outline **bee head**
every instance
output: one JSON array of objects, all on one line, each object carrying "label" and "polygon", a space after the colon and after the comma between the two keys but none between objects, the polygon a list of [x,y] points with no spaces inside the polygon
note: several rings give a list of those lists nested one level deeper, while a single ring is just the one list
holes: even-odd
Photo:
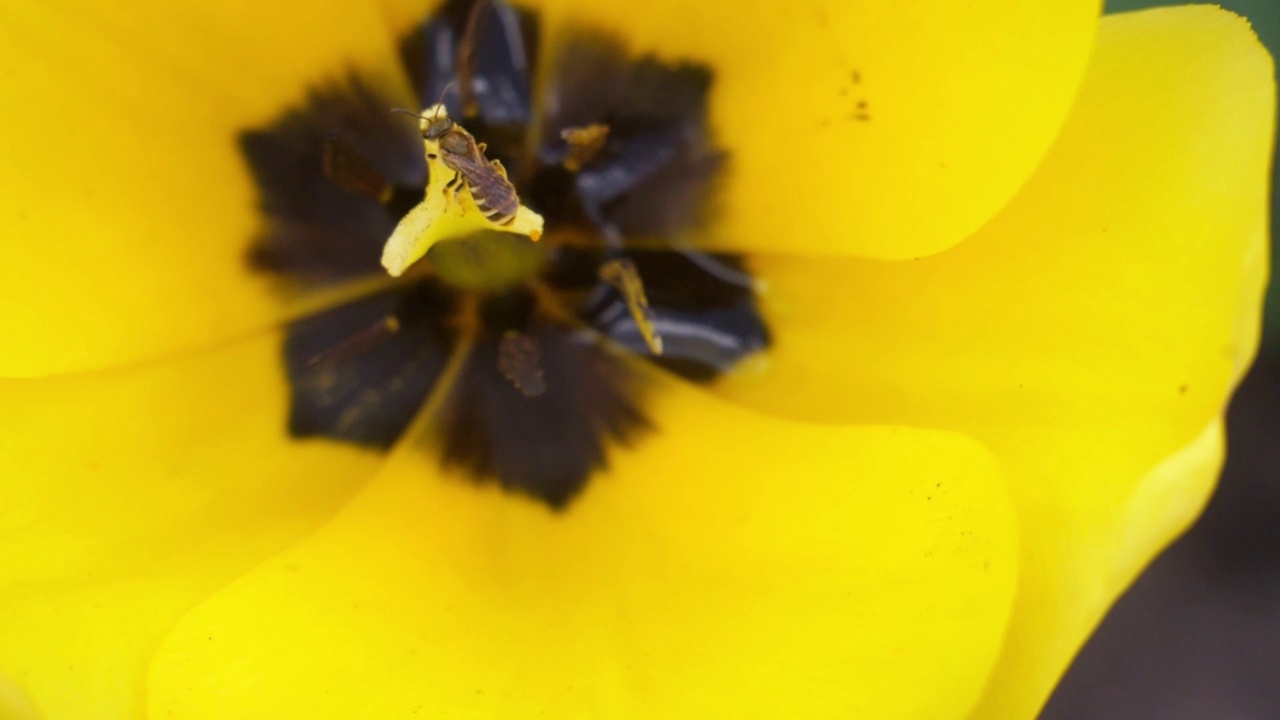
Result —
[{"label": "bee head", "polygon": [[447,113],[444,104],[436,104],[422,113],[420,121],[420,127],[423,138],[430,140],[438,140],[454,127],[454,123]]}]

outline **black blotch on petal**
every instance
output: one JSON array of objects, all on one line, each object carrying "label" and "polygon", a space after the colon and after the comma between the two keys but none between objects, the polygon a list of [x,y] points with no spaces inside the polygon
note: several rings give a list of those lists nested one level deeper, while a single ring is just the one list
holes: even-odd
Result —
[{"label": "black blotch on petal", "polygon": [[638,179],[631,192],[606,206],[603,214],[625,236],[641,238],[668,238],[709,222],[715,211],[713,200],[716,179],[724,161],[723,156],[701,147],[676,156],[673,160],[646,177]]},{"label": "black blotch on petal", "polygon": [[[381,273],[380,250],[401,217],[422,199],[427,169],[414,120],[389,113],[392,106],[416,110],[443,99],[452,115],[509,170],[522,200],[546,217],[548,256],[535,281],[562,305],[549,309],[524,285],[503,291],[450,288],[430,279],[392,289],[289,325],[283,358],[291,385],[289,432],[387,448],[402,436],[437,384],[464,330],[473,343],[432,422],[443,464],[562,509],[606,463],[610,445],[630,443],[653,426],[642,411],[642,389],[629,364],[605,349],[604,337],[686,378],[706,382],[771,341],[756,306],[753,282],[738,258],[672,247],[694,224],[713,218],[714,182],[726,162],[705,127],[712,75],[707,67],[632,57],[616,39],[580,32],[555,50],[541,122],[533,123],[532,82],[539,20],[498,0],[488,4],[476,31],[471,80],[477,114],[466,118],[461,103],[459,80],[458,53],[475,0],[445,0],[435,15],[403,39],[400,52],[417,98],[394,97],[358,76],[321,87],[267,128],[241,134],[241,147],[258,183],[266,224],[251,253],[254,264],[306,285]],[[624,256],[635,262],[665,345],[662,357],[652,357],[619,292],[599,277],[601,263]],[[565,169],[562,129],[604,122],[610,131],[604,148],[576,173]],[[566,323],[565,314],[573,315],[594,329]],[[335,165],[354,170],[354,176],[336,177]]]},{"label": "black blotch on petal", "polygon": [[[390,114],[390,108],[403,104],[404,99],[385,96],[356,75],[311,93],[302,107],[288,112],[268,128],[243,132],[239,143],[260,191],[259,204],[268,224],[250,248],[249,258],[253,267],[288,276],[304,284],[323,284],[380,272],[380,249],[405,211],[421,200],[427,170],[418,133],[412,121]],[[354,191],[325,174],[325,146],[333,138],[358,155],[366,166],[396,189],[391,202],[385,204]]]},{"label": "black blotch on petal", "polygon": [[677,127],[699,140],[704,134],[708,97],[714,76],[706,66],[690,63],[667,64],[653,57],[631,58],[623,43],[611,36],[582,32],[575,35],[558,53],[552,83],[556,102],[547,109],[544,144],[559,141],[561,129],[601,122],[611,125],[611,137],[643,129]]},{"label": "black blotch on petal", "polygon": [[[289,424],[290,434],[296,437],[325,436],[385,449],[397,440],[423,405],[449,358],[456,337],[444,322],[456,302],[451,292],[430,280],[412,286],[386,291],[290,324],[283,354],[292,391]],[[383,325],[387,318],[395,318],[399,331],[381,334],[369,333]],[[357,341],[362,335],[369,338],[367,344]]]},{"label": "black blotch on petal", "polygon": [[541,277],[542,281],[556,289],[570,291],[587,291],[601,284],[599,273],[600,266],[605,259],[604,249],[599,247],[584,247],[569,245],[563,245],[552,248],[548,257],[548,262]]},{"label": "black blotch on petal", "polygon": [[576,176],[576,192],[588,215],[598,225],[608,225],[620,235],[639,238],[669,237],[703,219],[715,176],[723,164],[723,154],[712,145],[706,130],[707,100],[713,77],[707,67],[691,64],[665,64],[649,56],[635,61],[628,57],[622,44],[606,36],[583,34],[568,43],[558,57],[552,90],[558,100],[549,108],[540,153],[545,162],[554,162],[567,150],[560,134],[563,129],[601,121],[611,129],[603,151]]},{"label": "black blotch on petal", "polygon": [[[709,382],[745,357],[765,349],[770,344],[770,335],[759,313],[750,276],[736,256],[701,253],[691,251],[628,251],[644,284],[657,329],[663,340],[663,354],[650,360],[681,376],[700,382]],[[615,289],[601,284],[594,299],[581,313],[582,317],[605,335],[639,355],[651,354],[624,300]]]},{"label": "black blotch on petal", "polygon": [[522,331],[530,325],[537,308],[533,295],[526,290],[517,288],[509,291],[490,295],[485,297],[479,308],[479,315],[484,327],[497,335],[509,330]]},{"label": "black blotch on petal", "polygon": [[643,182],[676,160],[682,150],[677,130],[673,128],[647,128],[608,140],[602,153],[576,175],[575,189],[582,203],[602,220],[601,212],[606,205],[635,192]]},{"label": "black blotch on petal", "polygon": [[545,324],[527,332],[540,352],[546,392],[530,399],[498,373],[499,343],[481,342],[474,350],[449,397],[438,424],[445,465],[462,468],[478,478],[499,482],[504,488],[536,497],[554,508],[563,508],[583,488],[592,473],[605,469],[607,445],[611,442],[626,444],[651,425],[639,408],[637,381],[618,360],[605,354],[587,334]]}]

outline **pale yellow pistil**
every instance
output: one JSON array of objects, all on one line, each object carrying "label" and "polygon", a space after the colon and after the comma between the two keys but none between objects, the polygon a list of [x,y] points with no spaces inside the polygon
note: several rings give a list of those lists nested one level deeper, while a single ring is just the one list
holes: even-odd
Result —
[{"label": "pale yellow pistil", "polygon": [[429,175],[428,183],[423,201],[404,216],[385,245],[381,262],[391,276],[400,276],[410,266],[423,257],[432,246],[442,241],[471,235],[481,231],[490,230],[524,235],[535,241],[542,235],[544,222],[542,217],[522,204],[513,220],[507,224],[499,224],[489,220],[477,205],[465,181],[453,187],[446,187],[458,174],[443,162],[439,141],[424,139]]}]

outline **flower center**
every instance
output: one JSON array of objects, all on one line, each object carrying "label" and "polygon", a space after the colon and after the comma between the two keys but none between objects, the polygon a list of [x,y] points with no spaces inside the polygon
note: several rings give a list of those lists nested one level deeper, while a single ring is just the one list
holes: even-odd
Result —
[{"label": "flower center", "polygon": [[[382,245],[424,196],[429,171],[417,122],[391,113],[393,107],[423,108],[441,100],[451,117],[483,146],[484,157],[501,163],[520,201],[544,217],[545,231],[537,244],[518,234],[488,230],[435,243],[401,281],[380,292],[291,324],[283,351],[291,385],[290,432],[296,436],[321,436],[385,448],[399,439],[431,393],[440,393],[431,431],[444,463],[562,508],[605,463],[607,446],[662,427],[642,411],[641,382],[616,353],[622,348],[694,381],[709,382],[744,356],[764,349],[769,337],[755,306],[753,283],[740,257],[702,253],[688,243],[707,217],[706,200],[726,155],[710,142],[705,107],[713,76],[706,67],[630,57],[615,40],[582,33],[563,44],[554,57],[539,57],[537,16],[497,2],[450,2],[402,42],[402,59],[416,97],[404,99],[370,73],[350,73],[345,80],[313,89],[306,102],[268,127],[244,132],[241,145],[260,187],[267,228],[249,254],[254,266],[304,285],[322,285],[378,274]],[[546,89],[536,101],[531,87],[537,62],[551,62]],[[457,373],[444,372],[460,349],[465,355]]]}]

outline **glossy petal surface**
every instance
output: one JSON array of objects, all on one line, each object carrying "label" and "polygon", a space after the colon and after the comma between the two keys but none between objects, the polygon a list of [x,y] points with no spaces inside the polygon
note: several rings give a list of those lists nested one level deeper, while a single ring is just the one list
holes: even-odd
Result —
[{"label": "glossy petal surface", "polygon": [[1188,417],[1187,434],[1203,426],[1221,407],[1226,389],[1248,364],[1256,343],[1260,293],[1266,274],[1267,159],[1272,135],[1270,62],[1241,19],[1200,7],[1107,17],[1083,96],[1063,136],[1023,192],[989,225],[952,252],[912,262],[842,261],[760,256],[753,265],[769,288],[764,298],[777,339],[766,361],[747,368],[724,389],[742,400],[779,412],[821,420],[1026,422],[1074,415],[1113,417],[1115,412],[1164,412]]},{"label": "glossy petal surface", "polygon": [[385,719],[452,714],[469,717],[737,717],[785,712],[788,716],[955,717],[971,707],[1000,641],[1015,574],[1016,537],[1001,479],[984,451],[960,435],[898,428],[821,428],[765,418],[671,384],[651,399],[662,429],[630,450],[614,453],[614,469],[564,514],[425,470],[421,446],[404,446],[376,482],[325,530],[222,591],[179,622],[156,656],[149,676],[150,708],[155,717],[202,718],[315,715]]},{"label": "glossy petal surface", "polygon": [[711,125],[718,143],[729,152],[729,165],[706,235],[699,240],[719,248],[811,254],[853,254],[904,259],[938,252],[959,242],[1003,206],[1030,174],[1057,133],[1077,91],[1095,29],[1100,4],[1090,0],[938,2],[880,2],[868,0],[760,0],[753,2],[593,2],[585,0],[549,0],[534,4],[547,10],[551,53],[561,37],[586,30],[615,34],[637,53],[651,52],[666,60],[701,62],[712,68]]},{"label": "glossy petal surface", "polygon": [[266,119],[285,103],[298,101],[307,87],[354,66],[374,68],[388,85],[403,83],[395,63],[394,44],[377,9],[356,4],[236,3],[7,3],[0,13],[0,56],[6,87],[0,105],[7,126],[0,136],[0,211],[5,217],[6,240],[0,270],[0,328],[7,349],[0,358],[0,376],[37,376],[113,365],[185,347],[205,345],[262,327],[297,309],[297,293],[278,294],[247,269],[245,251],[260,228],[254,188],[236,143],[238,132]]},{"label": "glossy petal surface", "polygon": [[[1274,107],[1271,63],[1243,20],[1212,8],[1194,7],[1106,17],[1078,105],[1045,162],[1014,201],[976,235],[948,253],[914,262],[827,262],[761,257],[756,267],[767,283],[776,341],[767,358],[721,388],[739,400],[782,413],[832,421],[899,422],[961,429],[986,442],[1008,467],[1023,520],[1025,571],[1007,653],[980,718],[1032,716],[1079,645],[1134,572],[1195,516],[1216,472],[1217,439],[1212,426],[1256,348],[1266,261],[1267,182]],[[1145,488],[1154,483],[1174,490],[1154,498]]]},{"label": "glossy petal surface", "polygon": [[[5,410],[0,420],[0,675],[16,682],[47,718],[138,718],[143,667],[168,626],[187,609],[267,557],[296,541],[334,513],[376,469],[381,456],[321,442],[297,443],[285,437],[287,398],[278,359],[279,336],[272,335],[231,348],[161,366],[66,378],[3,381],[0,393]],[[0,708],[6,708],[11,695],[0,682]]]},{"label": "glossy petal surface", "polygon": [[[277,336],[166,367],[1,386],[0,471],[11,480],[0,486],[0,665],[50,717],[130,717],[145,703],[137,675],[158,644],[145,699],[157,717],[405,716],[466,708],[475,716],[521,717],[553,707],[562,716],[805,714],[942,718],[966,713],[1002,652],[976,718],[1030,717],[1082,639],[1133,574],[1198,512],[1221,460],[1220,406],[1253,353],[1263,275],[1265,150],[1271,133],[1270,65],[1237,20],[1204,8],[1108,18],[1080,104],[1048,159],[1010,206],[959,249],[911,264],[762,258],[780,334],[766,387],[741,376],[724,390],[759,406],[818,419],[939,425],[971,432],[995,452],[999,467],[974,443],[942,431],[808,426],[764,418],[670,387],[653,397],[661,433],[616,456],[616,470],[564,516],[433,473],[419,448],[404,447],[376,483],[324,530],[184,612],[327,518],[375,462],[370,454],[285,440]],[[11,341],[0,374],[35,375],[116,363],[225,337],[294,310],[242,272],[239,255],[255,227],[251,191],[233,148],[234,129],[265,117],[337,57],[393,68],[382,17],[291,4],[223,10],[7,8],[1,28],[15,129],[2,146],[15,242],[0,282]],[[557,29],[579,24],[618,31],[638,50],[711,61],[719,69],[715,128],[736,158],[710,242],[727,247],[908,257],[948,248],[998,209],[1037,163],[1075,90],[1096,5],[932,4],[869,14],[870,3],[715,5],[651,4],[652,10],[568,2],[551,6]],[[1000,471],[1007,473],[1026,537],[1011,631],[1001,651],[1019,554]],[[832,113],[864,99],[870,119],[840,130]],[[259,61],[284,36],[300,48],[278,62]],[[216,67],[188,51],[193,34],[207,38]],[[0,680],[0,711],[28,704]],[[722,32],[733,9],[754,22]],[[780,128],[802,140],[803,164]]]},{"label": "glossy petal surface", "polygon": [[[970,718],[1034,718],[1080,647],[1112,603],[1152,558],[1196,519],[1213,490],[1223,459],[1223,428],[1217,418],[1176,448],[1174,434],[1147,440],[1133,423],[1056,428],[1050,432],[1045,427],[987,429],[979,432],[1001,458],[1002,466],[1013,479],[1019,517],[1032,519],[1022,525],[1024,540],[1018,595],[1009,634],[985,696]],[[1134,445],[1126,453],[1116,449],[1122,442]]]}]

